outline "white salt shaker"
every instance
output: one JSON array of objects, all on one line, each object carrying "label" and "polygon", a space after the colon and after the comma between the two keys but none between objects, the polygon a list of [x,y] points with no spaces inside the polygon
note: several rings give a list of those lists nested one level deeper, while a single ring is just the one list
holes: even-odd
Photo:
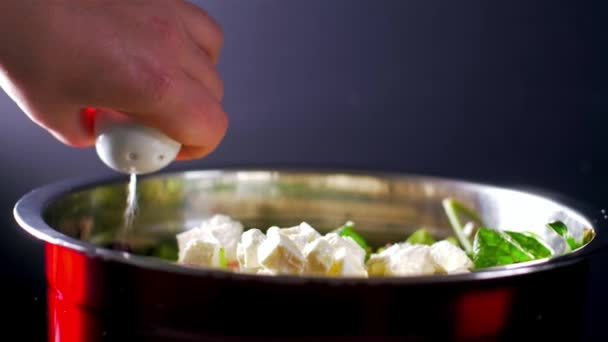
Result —
[{"label": "white salt shaker", "polygon": [[110,168],[121,173],[132,174],[145,174],[158,171],[171,163],[176,157],[182,145],[156,129],[139,124],[119,114],[108,111],[97,111],[95,119],[96,151],[101,160]]}]

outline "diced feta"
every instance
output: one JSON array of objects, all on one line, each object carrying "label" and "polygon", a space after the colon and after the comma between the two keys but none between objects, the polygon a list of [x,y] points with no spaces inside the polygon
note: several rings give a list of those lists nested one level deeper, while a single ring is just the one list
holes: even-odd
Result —
[{"label": "diced feta", "polygon": [[318,238],[305,246],[303,253],[306,259],[307,266],[306,273],[317,275],[323,275],[327,274],[334,263],[335,259],[334,254],[334,249],[326,239],[322,238]]},{"label": "diced feta", "polygon": [[367,277],[368,273],[365,267],[363,260],[360,260],[355,254],[350,254],[348,249],[344,248],[339,248],[335,253],[335,260],[330,270],[330,275],[335,275],[349,277]]},{"label": "diced feta", "polygon": [[393,244],[381,252],[372,254],[367,262],[367,266],[368,272],[370,276],[387,276],[391,275],[390,262],[391,264],[391,257],[395,254],[400,250],[401,246],[400,244]]},{"label": "diced feta", "polygon": [[390,275],[390,258],[386,256],[383,256],[379,254],[372,254],[366,264],[369,276],[386,276]]},{"label": "diced feta", "polygon": [[236,247],[243,231],[243,226],[240,222],[236,221],[225,215],[217,214],[202,223],[199,229],[203,231],[207,231],[220,242],[221,247],[223,247],[225,251],[225,255],[228,262],[236,260]]},{"label": "diced feta", "polygon": [[304,271],[306,260],[294,242],[284,235],[275,230],[273,231],[268,231],[266,239],[261,243],[258,249],[258,260],[261,265],[270,270],[282,274],[300,274]]},{"label": "diced feta", "polygon": [[204,239],[215,239],[208,232],[200,230],[197,226],[197,228],[193,228],[186,231],[180,233],[176,235],[178,246],[178,251],[184,251],[189,243],[193,241]]},{"label": "diced feta", "polygon": [[[218,248],[224,248],[224,255],[228,263],[236,261],[236,246],[242,234],[243,228],[241,223],[233,220],[229,217],[224,215],[215,215],[210,218],[202,222],[200,226],[188,230],[181,233],[177,234],[178,252],[180,256],[178,261],[185,259],[189,259],[185,256],[193,253],[198,254],[203,252],[198,250],[207,245],[213,245]],[[196,250],[189,250],[190,246],[196,242]],[[204,266],[211,266],[207,262]]]},{"label": "diced feta", "polygon": [[367,264],[369,275],[376,276],[403,276],[426,275],[434,274],[436,271],[436,266],[430,254],[431,249],[429,246],[423,245],[404,243],[395,244],[380,253],[372,254]]},{"label": "diced feta", "polygon": [[219,266],[219,252],[220,248],[217,240],[211,239],[199,239],[197,240],[191,240],[184,248],[179,251],[179,257],[178,262],[184,264],[195,266],[208,267],[215,267]]},{"label": "diced feta", "polygon": [[212,225],[232,224],[232,223],[236,222],[229,216],[221,214],[214,214],[213,216],[208,219],[207,220],[208,223]]},{"label": "diced feta", "polygon": [[[309,243],[322,236],[313,228],[308,224],[306,222],[302,222],[300,225],[292,227],[286,228],[278,229],[278,232],[288,237],[293,241],[300,251],[303,251],[304,247]],[[278,228],[272,227],[268,230],[274,230]]]},{"label": "diced feta", "polygon": [[320,239],[326,241],[333,251],[333,262],[328,272],[329,275],[340,276],[367,276],[367,272],[365,266],[365,250],[361,247],[350,237],[343,237],[335,233],[328,233]]},{"label": "diced feta", "polygon": [[452,273],[463,269],[467,270],[473,267],[473,263],[462,249],[454,245],[448,241],[443,240],[435,243],[430,248],[430,256],[440,272],[448,273]]},{"label": "diced feta", "polygon": [[405,243],[395,243],[397,244],[393,244],[378,254],[381,256],[392,257],[393,255],[401,249],[402,245],[408,245]]},{"label": "diced feta", "polygon": [[402,244],[397,252],[391,256],[390,269],[391,274],[404,276],[425,275],[429,275],[434,274],[436,269],[433,260],[430,255],[431,248],[426,245],[422,245]]},{"label": "diced feta", "polygon": [[365,259],[366,252],[359,244],[350,237],[344,237],[339,235],[335,233],[327,233],[323,238],[327,239],[330,245],[336,249],[336,251],[341,248],[346,249],[348,254],[352,255],[356,260],[360,260],[362,264]]},{"label": "diced feta", "polygon": [[266,236],[258,229],[250,229],[242,234],[241,239],[237,245],[237,258],[239,265],[241,271],[251,272],[255,271],[261,267],[261,265],[258,260],[258,249],[261,243],[265,240]]},{"label": "diced feta", "polygon": [[280,228],[277,226],[273,226],[269,228],[268,228],[266,232],[266,235],[278,233],[280,232],[281,228]]},{"label": "diced feta", "polygon": [[247,273],[263,275],[291,274],[298,275],[306,274],[351,277],[384,276],[405,276],[428,275],[436,273],[452,274],[469,272],[474,265],[465,252],[448,241],[439,241],[430,246],[405,243],[393,244],[381,252],[372,254],[369,260],[365,262],[366,251],[352,238],[334,233],[329,233],[323,236],[305,222],[293,227],[283,228],[275,226],[269,228],[265,234],[258,229],[250,229],[244,232],[242,224],[224,215],[215,215],[209,219],[203,221],[199,227],[177,234],[179,263],[198,266],[220,267],[220,250],[223,249],[226,260],[233,268]]}]

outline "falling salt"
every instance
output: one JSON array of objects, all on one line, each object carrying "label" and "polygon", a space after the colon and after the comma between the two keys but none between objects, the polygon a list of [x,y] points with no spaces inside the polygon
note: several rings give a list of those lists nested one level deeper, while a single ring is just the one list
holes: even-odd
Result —
[{"label": "falling salt", "polygon": [[125,226],[126,230],[130,230],[133,224],[137,208],[137,177],[135,173],[130,174],[130,180],[128,185],[127,198],[127,205],[125,211],[124,218]]},{"label": "falling salt", "polygon": [[128,246],[127,237],[133,226],[133,225],[137,210],[137,177],[135,173],[130,173],[130,180],[127,189],[127,197],[125,211],[123,217],[123,227],[120,240],[124,248]]}]

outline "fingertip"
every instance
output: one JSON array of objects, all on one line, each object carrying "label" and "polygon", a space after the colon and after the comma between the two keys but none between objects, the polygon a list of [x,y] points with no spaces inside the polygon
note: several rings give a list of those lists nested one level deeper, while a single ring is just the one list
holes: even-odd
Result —
[{"label": "fingertip", "polygon": [[76,148],[87,148],[95,144],[95,116],[97,112],[96,108],[87,107],[80,109],[79,117],[69,116],[65,116],[64,121],[55,127],[47,128],[53,137],[65,145]]},{"label": "fingertip", "polygon": [[221,143],[224,138],[227,131],[228,125],[228,120],[227,115],[224,115],[219,123],[216,131],[218,135],[215,140],[210,141],[210,146],[182,146],[176,158],[177,161],[188,161],[192,160],[201,159],[209,155],[214,152]]},{"label": "fingertip", "polygon": [[70,147],[77,148],[87,148],[93,146],[95,143],[95,138],[92,136],[88,136],[84,135],[80,136],[72,136],[66,135],[50,130],[49,133],[56,139],[65,145]]},{"label": "fingertip", "polygon": [[178,154],[176,158],[177,161],[186,161],[191,160],[200,159],[206,156],[211,152],[209,148],[203,147],[183,146]]},{"label": "fingertip", "polygon": [[209,126],[213,128],[209,130],[209,136],[207,139],[206,152],[206,156],[214,151],[215,151],[225,138],[229,126],[229,122],[228,115],[224,111],[220,109],[218,114],[214,116],[215,123],[208,122]]},{"label": "fingertip", "polygon": [[222,109],[221,115],[219,115],[218,132],[218,145],[221,140],[223,140],[227,132],[228,128],[230,124],[228,114],[224,111]]}]

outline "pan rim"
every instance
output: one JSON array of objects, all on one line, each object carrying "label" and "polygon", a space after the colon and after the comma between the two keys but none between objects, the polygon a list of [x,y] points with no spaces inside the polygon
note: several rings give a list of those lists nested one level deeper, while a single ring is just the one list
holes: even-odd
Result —
[{"label": "pan rim", "polygon": [[21,197],[14,206],[13,215],[20,227],[36,238],[49,244],[64,247],[97,259],[125,264],[154,271],[188,275],[194,277],[204,277],[237,281],[252,281],[287,285],[319,282],[334,286],[353,285],[414,285],[444,283],[465,283],[515,277],[531,273],[536,273],[566,266],[581,262],[606,246],[607,235],[604,231],[608,221],[599,210],[586,203],[562,195],[556,200],[540,195],[536,191],[520,190],[474,181],[445,177],[409,173],[359,169],[288,167],[232,167],[190,170],[175,170],[142,176],[142,179],[172,177],[179,175],[185,177],[206,177],[228,172],[277,172],[287,174],[341,174],[369,176],[449,183],[478,189],[506,191],[547,200],[561,207],[594,230],[595,236],[586,246],[562,256],[485,269],[468,273],[456,274],[401,277],[374,277],[366,278],[277,275],[273,276],[254,275],[208,268],[191,267],[169,262],[156,258],[107,249],[68,236],[48,225],[43,218],[43,212],[54,200],[71,193],[101,185],[108,185],[124,182],[124,176],[104,177],[84,177],[51,183],[32,190]]}]

